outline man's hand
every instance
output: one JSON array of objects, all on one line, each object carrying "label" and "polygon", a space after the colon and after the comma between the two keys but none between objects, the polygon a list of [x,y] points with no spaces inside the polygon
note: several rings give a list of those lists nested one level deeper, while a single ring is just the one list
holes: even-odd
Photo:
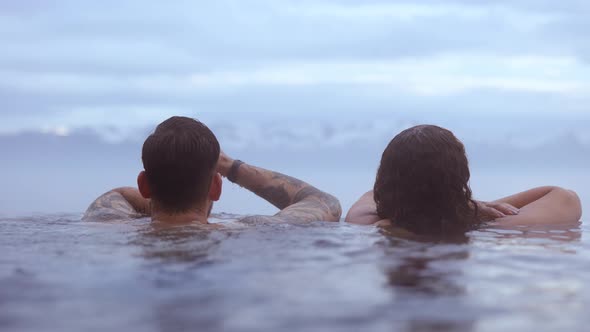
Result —
[{"label": "man's hand", "polygon": [[493,202],[475,201],[477,205],[478,211],[478,216],[481,220],[486,221],[494,220],[508,216],[515,215],[519,214],[519,209],[507,203]]},{"label": "man's hand", "polygon": [[221,151],[219,156],[217,168],[217,172],[221,174],[223,177],[227,177],[228,174],[231,168],[234,161],[233,159],[229,157],[222,151]]}]

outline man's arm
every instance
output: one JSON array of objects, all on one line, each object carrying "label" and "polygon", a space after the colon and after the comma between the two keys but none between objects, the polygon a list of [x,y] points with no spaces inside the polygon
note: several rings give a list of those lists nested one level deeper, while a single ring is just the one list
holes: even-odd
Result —
[{"label": "man's arm", "polygon": [[89,206],[82,219],[87,220],[91,219],[96,220],[109,220],[127,218],[134,218],[151,215],[151,209],[150,200],[143,198],[137,189],[129,187],[123,187],[114,189],[100,196]]},{"label": "man's arm", "polygon": [[[286,175],[243,163],[239,165],[222,152],[218,166],[218,170],[221,175],[232,178],[239,185],[251,191],[269,202],[281,210],[272,218],[290,221],[339,221],[341,214],[341,207],[338,200],[333,196],[322,191],[302,181]],[[267,219],[270,217],[255,216],[248,219]],[[234,174],[229,174],[231,170]]]}]

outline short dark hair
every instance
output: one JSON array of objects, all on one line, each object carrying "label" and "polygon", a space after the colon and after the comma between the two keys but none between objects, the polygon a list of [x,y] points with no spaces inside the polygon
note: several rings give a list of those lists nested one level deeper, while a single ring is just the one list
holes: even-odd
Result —
[{"label": "short dark hair", "polygon": [[422,235],[451,235],[468,231],[478,225],[476,205],[472,199],[472,193],[469,186],[470,172],[464,146],[449,130],[434,125],[419,125],[403,131],[393,138],[383,153],[374,187],[374,196],[379,217],[390,220],[395,224]]},{"label": "short dark hair", "polygon": [[185,212],[207,198],[212,178],[215,172],[220,152],[220,146],[215,136],[207,126],[200,122],[191,118],[175,116],[168,119],[157,126],[154,132],[144,142],[142,152],[142,159],[147,181],[150,187],[152,198],[162,210],[172,213]]}]

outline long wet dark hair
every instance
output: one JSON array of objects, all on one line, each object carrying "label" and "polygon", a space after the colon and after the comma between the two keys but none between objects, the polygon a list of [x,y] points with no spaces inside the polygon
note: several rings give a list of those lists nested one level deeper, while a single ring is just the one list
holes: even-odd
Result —
[{"label": "long wet dark hair", "polygon": [[418,234],[429,235],[451,235],[463,233],[475,228],[479,223],[477,216],[477,206],[472,199],[472,193],[469,186],[470,172],[464,146],[449,130],[434,125],[419,125],[403,131],[393,138],[383,153],[374,187],[374,197],[379,217],[391,220],[394,225],[400,226]]}]

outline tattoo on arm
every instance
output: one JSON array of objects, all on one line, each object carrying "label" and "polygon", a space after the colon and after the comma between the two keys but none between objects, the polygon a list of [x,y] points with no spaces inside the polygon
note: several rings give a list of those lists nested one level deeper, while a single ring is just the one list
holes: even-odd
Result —
[{"label": "tattoo on arm", "polygon": [[92,219],[108,220],[126,218],[133,218],[140,217],[142,214],[135,210],[129,202],[118,192],[110,191],[97,198],[89,207],[82,218],[83,220]]},{"label": "tattoo on arm", "polygon": [[259,215],[247,217],[241,220],[246,223],[273,222],[280,221],[293,222],[331,221],[339,221],[341,213],[341,209],[338,201],[334,198],[334,203],[321,201],[314,197],[315,198],[308,198],[284,209],[274,216],[261,216]]},{"label": "tattoo on arm", "polygon": [[[278,208],[283,209],[289,206],[295,202],[297,202],[296,197],[297,191],[308,186],[305,182],[299,180],[276,172],[272,172],[271,182],[263,186],[255,186],[251,189],[254,193],[263,198]],[[260,173],[256,171],[258,175]]]},{"label": "tattoo on arm", "polygon": [[314,211],[322,213],[322,220],[333,220],[338,221],[341,215],[342,211],[339,201],[333,196],[317,189],[311,186],[307,186],[298,191],[294,198],[293,202],[299,202],[298,210],[303,208],[307,211]]},{"label": "tattoo on arm", "polygon": [[[248,165],[244,175],[250,174],[249,178],[259,179],[262,178],[267,181],[247,181],[237,181],[243,183],[245,187],[266,200],[281,210],[276,216],[286,220],[311,221],[339,221],[341,214],[341,206],[336,198],[300,180],[280,173],[267,171]],[[255,216],[249,218],[260,217],[262,216]]]}]

